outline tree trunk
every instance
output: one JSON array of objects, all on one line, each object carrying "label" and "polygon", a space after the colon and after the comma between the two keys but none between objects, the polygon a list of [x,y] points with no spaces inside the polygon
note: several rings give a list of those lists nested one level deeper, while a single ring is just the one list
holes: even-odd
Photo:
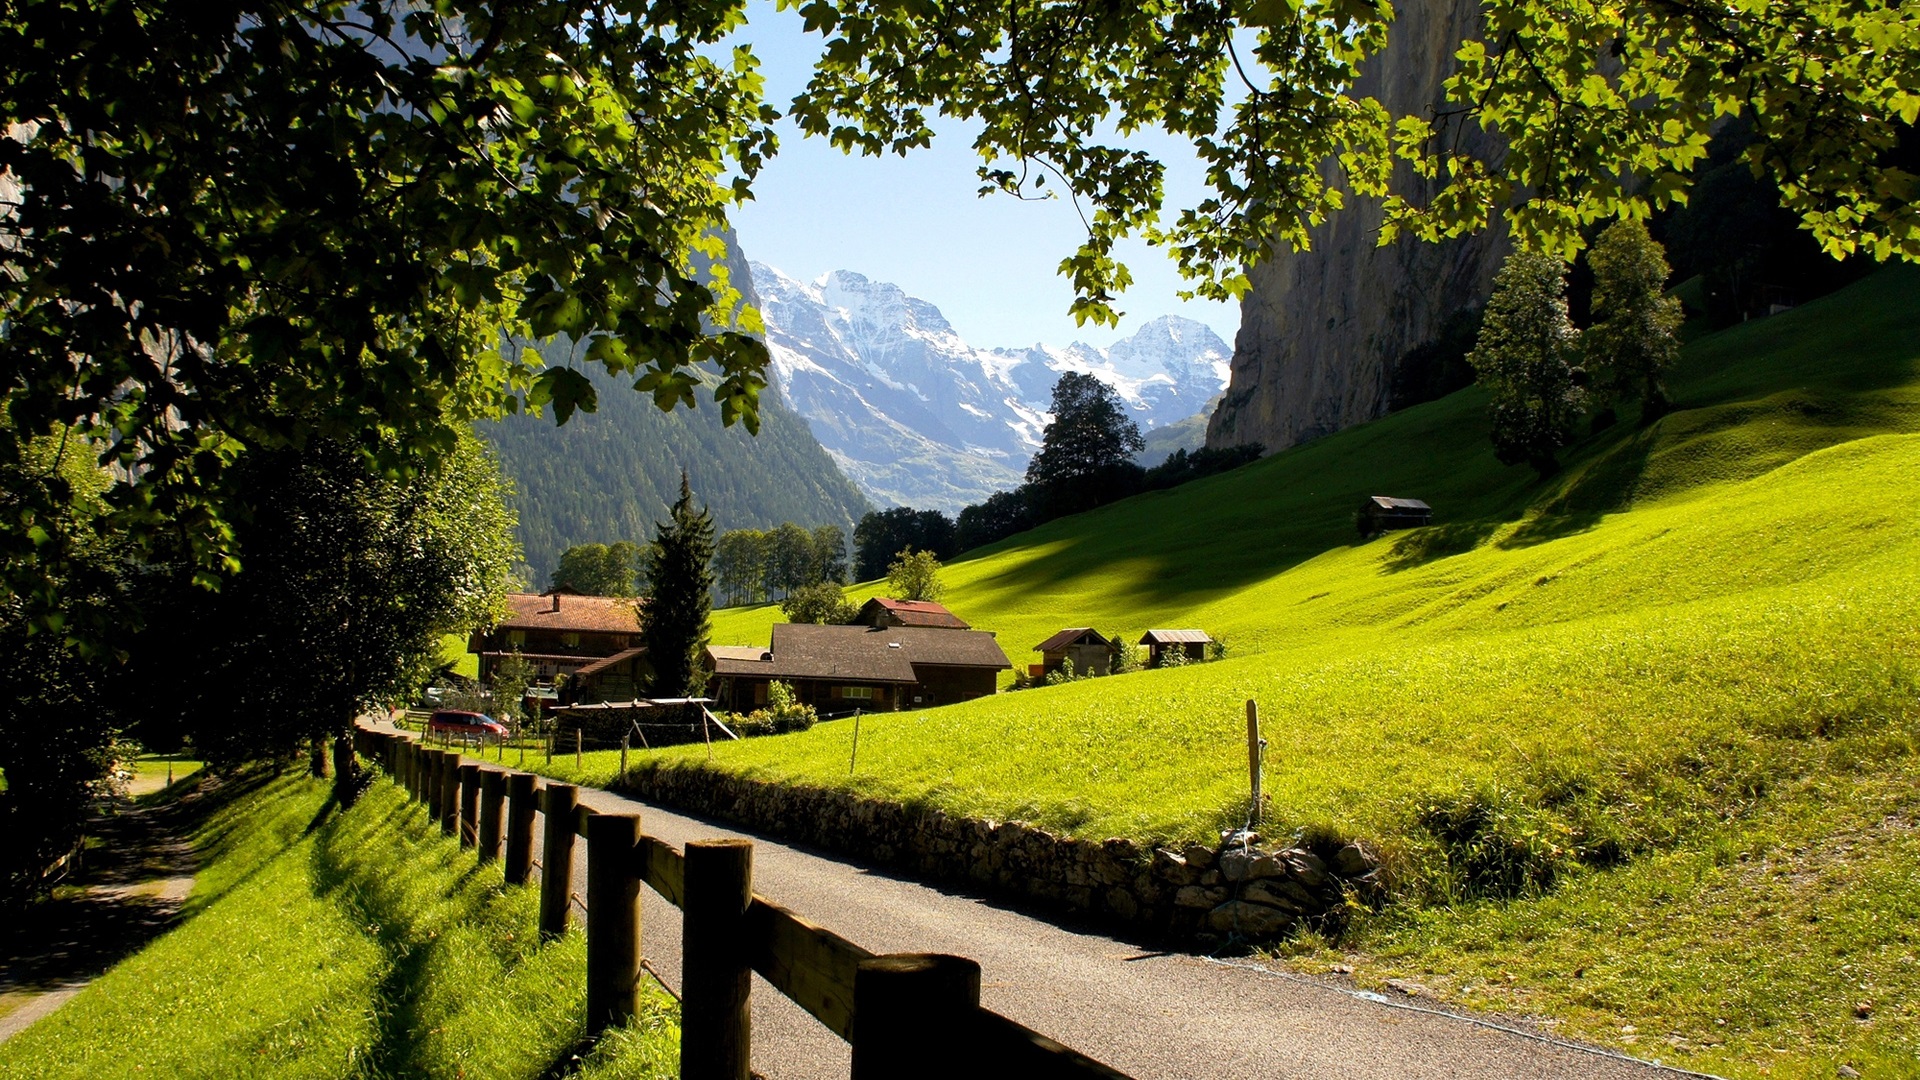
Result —
[{"label": "tree trunk", "polygon": [[309,763],[311,775],[316,778],[325,778],[329,776],[328,750],[326,740],[322,737],[315,737],[310,741],[309,754]]},{"label": "tree trunk", "polygon": [[333,761],[336,794],[342,805],[351,805],[359,792],[359,771],[350,731],[343,731],[336,736],[333,745]]}]

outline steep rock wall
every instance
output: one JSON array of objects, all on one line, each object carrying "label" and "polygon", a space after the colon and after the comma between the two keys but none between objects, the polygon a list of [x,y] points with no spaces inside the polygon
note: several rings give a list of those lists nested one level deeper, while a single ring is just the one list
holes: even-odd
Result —
[{"label": "steep rock wall", "polygon": [[[1484,303],[1507,245],[1492,232],[1434,245],[1404,237],[1384,247],[1377,245],[1383,214],[1376,200],[1356,200],[1314,232],[1310,251],[1284,253],[1253,271],[1233,357],[1230,386],[1208,425],[1207,446],[1217,448],[1257,442],[1274,451],[1382,416],[1389,405],[1394,363],[1411,348],[1436,336],[1445,317],[1462,307]],[[1387,49],[1372,60],[1355,89],[1377,98],[1394,114],[1426,114],[1441,102],[1459,42],[1479,32],[1479,4],[1470,2],[1399,5]],[[1432,193],[1427,184],[1403,169],[1395,188],[1417,199]],[[1485,139],[1475,128],[1468,139]]]}]

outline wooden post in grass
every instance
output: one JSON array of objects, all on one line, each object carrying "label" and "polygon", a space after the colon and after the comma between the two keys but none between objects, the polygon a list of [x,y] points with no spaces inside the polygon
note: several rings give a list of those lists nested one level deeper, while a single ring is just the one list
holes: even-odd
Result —
[{"label": "wooden post in grass", "polygon": [[454,836],[458,835],[460,789],[460,756],[457,751],[445,750],[441,752],[440,785],[440,822],[443,835]]},{"label": "wooden post in grass", "polygon": [[459,811],[458,834],[460,847],[470,848],[476,845],[478,833],[478,807],[480,783],[480,766],[476,763],[464,763],[458,766],[459,786]]},{"label": "wooden post in grass", "polygon": [[583,734],[583,727],[576,727],[576,773],[580,771],[582,764]]},{"label": "wooden post in grass", "polygon": [[616,779],[624,777],[627,771],[628,763],[629,742],[630,736],[627,734],[623,734],[621,743],[619,772]]},{"label": "wooden post in grass", "polygon": [[480,863],[488,863],[499,859],[502,831],[502,816],[506,775],[498,771],[489,770],[481,773],[480,809],[478,823],[478,857]]},{"label": "wooden post in grass", "polygon": [[629,1022],[637,1012],[637,991],[640,968],[641,909],[639,903],[640,878],[636,850],[641,834],[638,815],[594,814],[586,818],[588,854],[586,912],[587,953],[586,962],[587,1027],[590,1035]]},{"label": "wooden post in grass", "polygon": [[750,1005],[751,971],[745,920],[752,897],[751,872],[752,843],[742,838],[691,841],[685,846],[682,950],[681,1080],[748,1080],[750,1073]]},{"label": "wooden post in grass", "polygon": [[437,824],[442,818],[442,793],[441,775],[444,758],[443,752],[429,747],[422,752],[425,758],[422,776],[424,791],[423,801],[428,807],[431,819]]},{"label": "wooden post in grass", "polygon": [[549,783],[545,787],[543,810],[545,819],[539,925],[541,937],[547,940],[557,939],[565,934],[568,925],[577,799],[577,788],[571,785]]},{"label": "wooden post in grass", "polygon": [[515,772],[506,778],[506,788],[509,801],[506,826],[504,866],[504,879],[507,884],[516,885],[524,884],[530,871],[534,820],[537,808],[533,774]]},{"label": "wooden post in grass", "polygon": [[854,717],[852,747],[850,759],[849,773],[850,777],[854,775],[857,763],[857,754],[860,731],[860,724],[863,710],[857,708]]},{"label": "wooden post in grass", "polygon": [[891,1080],[898,1077],[957,1078],[979,1076],[974,1055],[979,1027],[980,968],[977,962],[963,957],[932,954],[900,954],[860,960],[854,977],[851,1080]]},{"label": "wooden post in grass", "polygon": [[1257,702],[1250,698],[1246,703],[1247,731],[1251,794],[1249,818],[1249,827],[1259,823],[1262,812],[1262,749],[1265,741],[1261,738]]}]

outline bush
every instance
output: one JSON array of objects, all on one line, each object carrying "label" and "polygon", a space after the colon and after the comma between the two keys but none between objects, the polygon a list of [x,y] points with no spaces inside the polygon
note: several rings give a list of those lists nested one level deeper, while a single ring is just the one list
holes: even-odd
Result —
[{"label": "bush", "polygon": [[797,588],[781,601],[781,608],[791,623],[844,624],[851,623],[858,613],[858,608],[846,598],[841,587],[833,582],[821,582]]},{"label": "bush", "polygon": [[731,714],[724,722],[742,737],[782,734],[810,729],[819,720],[814,707],[798,702],[790,686],[783,682],[775,681],[769,684],[769,706],[745,715]]}]

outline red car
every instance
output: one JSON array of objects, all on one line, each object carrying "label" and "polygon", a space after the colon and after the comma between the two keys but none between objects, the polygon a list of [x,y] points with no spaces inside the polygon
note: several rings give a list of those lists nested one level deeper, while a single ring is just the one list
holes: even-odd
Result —
[{"label": "red car", "polygon": [[505,726],[492,718],[480,713],[460,710],[437,710],[431,714],[427,727],[428,732],[476,736],[484,738],[505,739],[509,733]]}]

